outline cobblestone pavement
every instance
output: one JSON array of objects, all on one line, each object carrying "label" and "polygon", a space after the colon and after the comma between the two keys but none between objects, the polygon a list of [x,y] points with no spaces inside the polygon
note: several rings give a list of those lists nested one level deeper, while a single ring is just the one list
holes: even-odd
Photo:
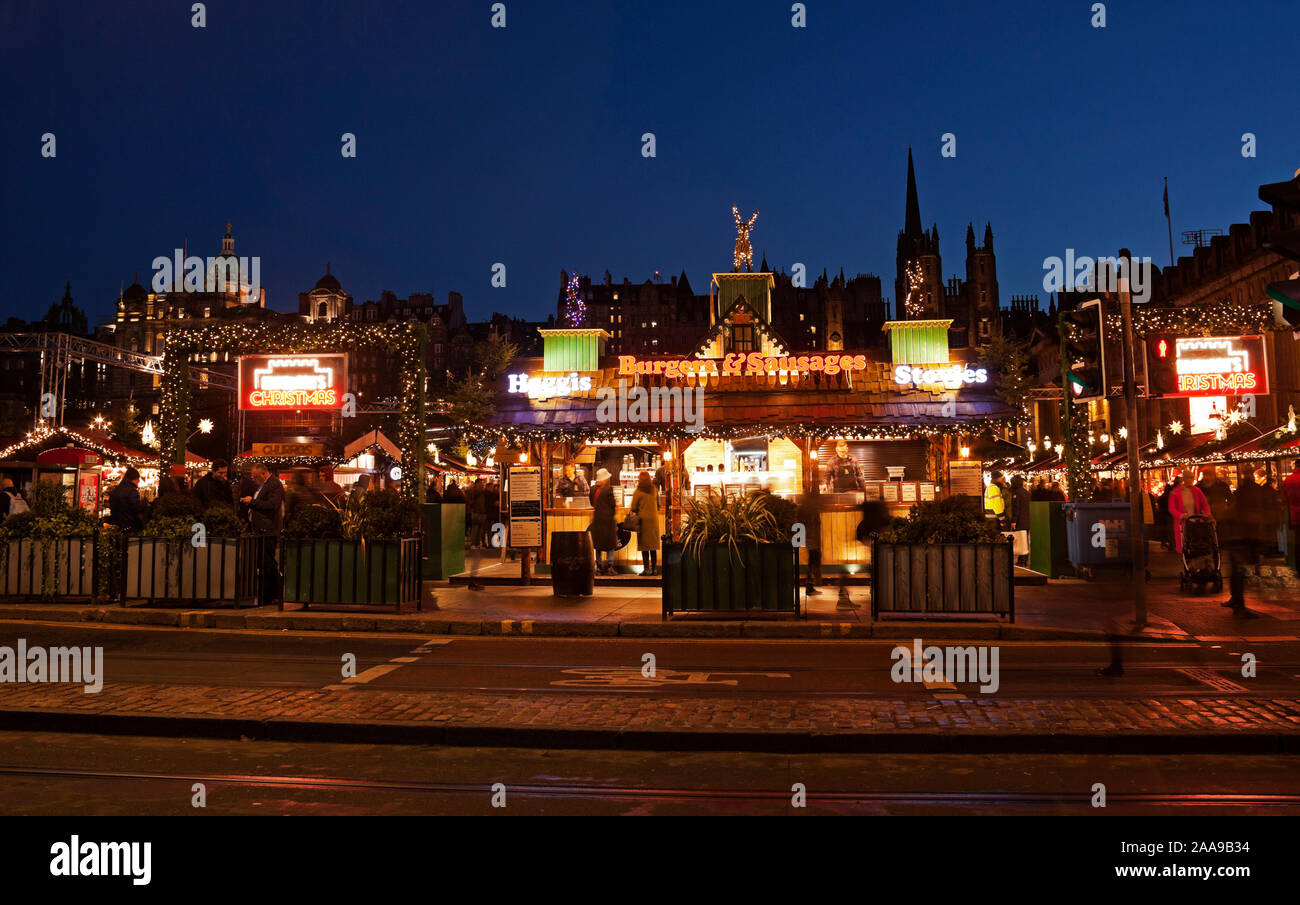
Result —
[{"label": "cobblestone pavement", "polygon": [[0,685],[0,711],[56,711],[76,714],[154,716],[262,721],[317,721],[341,725],[351,722],[569,731],[687,733],[705,730],[768,733],[1049,733],[1232,734],[1262,732],[1300,736],[1300,701],[1241,696],[1168,698],[1042,699],[989,697],[958,700],[825,697],[814,700],[567,693],[563,695],[435,691],[415,693],[370,689],[286,689],[137,684],[105,687],[99,694],[85,694],[79,685]]}]

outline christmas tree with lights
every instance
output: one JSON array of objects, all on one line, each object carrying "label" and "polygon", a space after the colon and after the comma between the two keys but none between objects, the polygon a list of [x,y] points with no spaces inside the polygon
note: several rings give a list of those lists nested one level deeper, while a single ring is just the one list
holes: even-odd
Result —
[{"label": "christmas tree with lights", "polygon": [[584,325],[586,314],[586,307],[581,295],[579,284],[579,277],[575,269],[569,277],[566,287],[566,301],[565,316],[570,326],[580,327]]}]

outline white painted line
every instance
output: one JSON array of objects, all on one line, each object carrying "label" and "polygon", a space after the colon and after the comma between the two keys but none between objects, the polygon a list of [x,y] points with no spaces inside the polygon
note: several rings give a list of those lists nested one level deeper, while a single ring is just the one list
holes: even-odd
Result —
[{"label": "white painted line", "polygon": [[388,674],[400,668],[400,664],[389,663],[373,667],[356,676],[344,680],[345,684],[363,684]]},{"label": "white painted line", "polygon": [[1248,689],[1243,686],[1225,678],[1210,670],[1197,668],[1181,668],[1179,672],[1194,680],[1220,691],[1239,692],[1244,692]]}]

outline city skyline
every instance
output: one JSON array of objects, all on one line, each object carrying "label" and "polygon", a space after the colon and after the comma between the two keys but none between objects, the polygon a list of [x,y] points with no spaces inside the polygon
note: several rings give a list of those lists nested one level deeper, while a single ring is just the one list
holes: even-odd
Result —
[{"label": "city skyline", "polygon": [[[1281,6],[1262,4],[1212,32],[1199,26],[1214,8],[1207,3],[1111,9],[1106,28],[1092,28],[1087,9],[1042,11],[1025,4],[1001,3],[928,21],[915,11],[866,11],[830,4],[812,6],[804,29],[793,28],[784,6],[757,14],[738,4],[614,11],[577,5],[551,16],[511,6],[506,29],[492,29],[487,8],[460,7],[435,20],[416,10],[399,37],[391,11],[233,4],[210,9],[203,30],[161,3],[144,19],[118,24],[91,8],[14,12],[44,43],[44,58],[30,56],[38,42],[6,47],[6,67],[47,73],[13,104],[12,133],[31,137],[5,146],[10,207],[3,244],[23,265],[0,316],[26,316],[58,300],[66,281],[93,323],[107,318],[122,282],[148,282],[152,260],[188,243],[191,254],[216,255],[224,223],[233,220],[237,254],[260,257],[269,306],[283,312],[330,267],[356,299],[461,292],[472,320],[499,312],[535,320],[552,312],[561,268],[633,281],[686,272],[697,286],[730,264],[732,203],[763,212],[753,231],[754,255],[778,271],[803,262],[810,284],[821,272],[876,273],[888,288],[893,279],[892,249],[903,220],[907,148],[914,148],[923,225],[938,224],[949,277],[967,224],[994,226],[1003,297],[1042,291],[1044,257],[1112,253],[1123,245],[1165,267],[1169,249],[1160,196],[1169,175],[1177,255],[1182,229],[1223,229],[1261,207],[1254,187],[1291,175],[1299,127],[1266,115],[1286,102],[1284,87],[1228,67],[1190,85],[1187,62],[1200,53],[1249,52]],[[815,56],[836,74],[837,91],[815,90],[801,61]],[[709,61],[719,38],[735,53],[738,66],[676,65],[673,60]],[[195,128],[159,129],[173,111],[197,110]],[[177,66],[175,78],[140,91],[157,66]],[[340,156],[343,132],[356,135],[357,158]],[[56,135],[57,157],[42,158],[40,135]],[[264,58],[299,74],[270,80]],[[655,133],[656,157],[642,157],[643,133]],[[1242,157],[1244,133],[1255,133],[1257,157]],[[941,157],[943,134],[955,136],[956,158]],[[506,287],[491,285],[497,263],[506,265]],[[857,67],[864,43],[875,53],[867,70]],[[1201,118],[1193,132],[1184,114],[1193,102]],[[251,121],[253,141],[232,141]],[[577,46],[576,60],[553,52]]]}]

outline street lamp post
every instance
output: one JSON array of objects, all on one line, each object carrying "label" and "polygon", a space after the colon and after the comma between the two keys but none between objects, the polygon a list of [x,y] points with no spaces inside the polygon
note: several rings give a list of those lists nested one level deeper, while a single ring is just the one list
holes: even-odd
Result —
[{"label": "street lamp post", "polygon": [[1124,337],[1124,383],[1128,434],[1127,451],[1129,477],[1131,558],[1135,600],[1135,624],[1139,629],[1147,624],[1147,611],[1145,591],[1145,568],[1139,569],[1139,565],[1145,566],[1146,541],[1143,534],[1144,516],[1140,475],[1140,432],[1136,385],[1135,348],[1132,314],[1132,300],[1129,278],[1130,269],[1133,265],[1130,253],[1126,249],[1119,252],[1124,270],[1119,282],[1122,324]]}]

